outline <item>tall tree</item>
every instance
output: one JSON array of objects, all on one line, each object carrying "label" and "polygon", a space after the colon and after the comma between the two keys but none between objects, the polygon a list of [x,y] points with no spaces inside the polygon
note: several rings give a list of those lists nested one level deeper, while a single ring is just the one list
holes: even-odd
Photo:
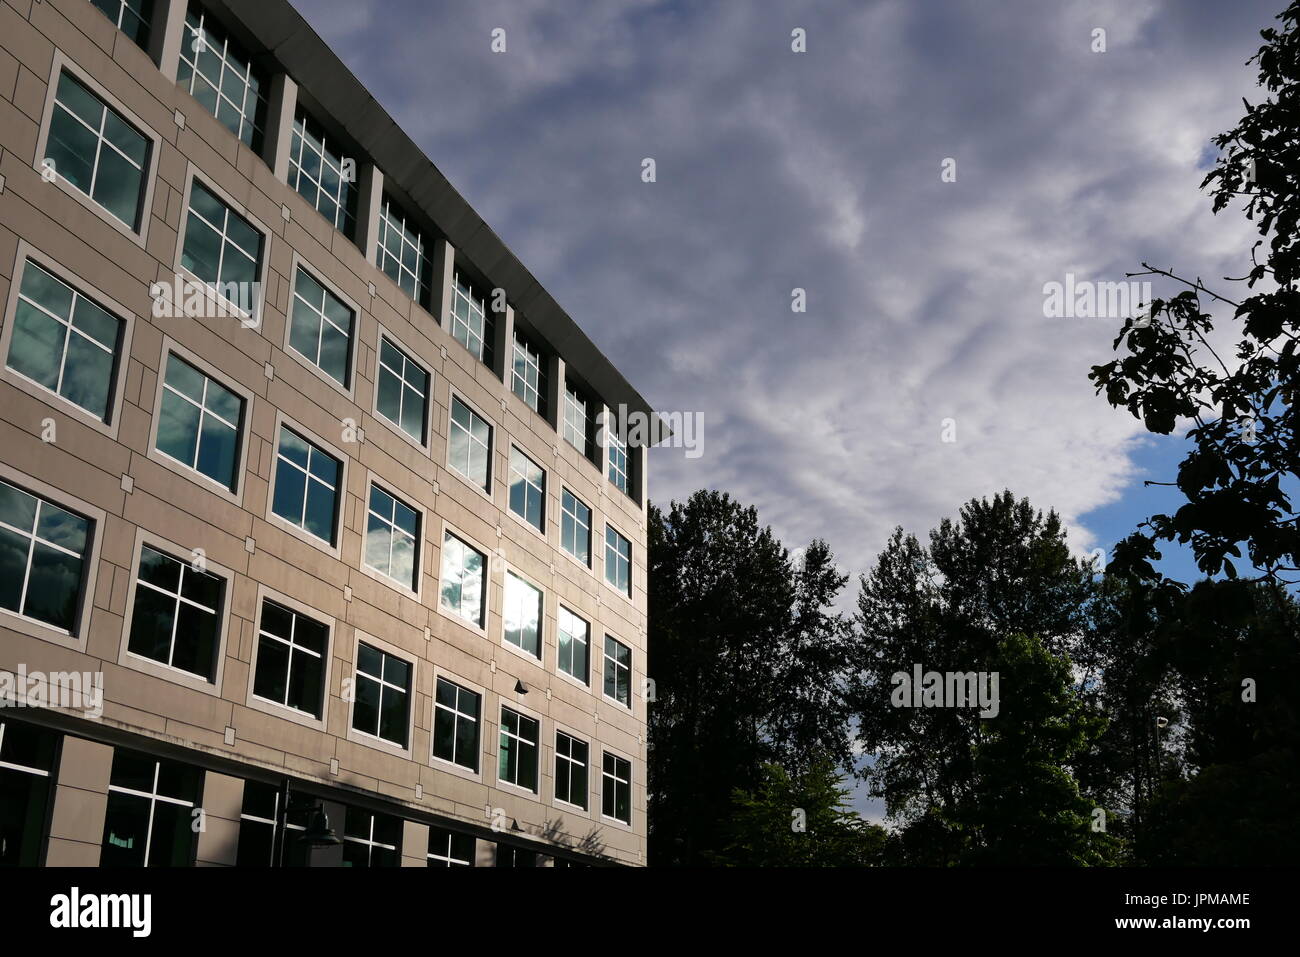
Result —
[{"label": "tall tree", "polygon": [[861,744],[875,760],[864,773],[875,795],[885,798],[889,812],[903,827],[917,830],[901,842],[918,862],[955,863],[965,852],[969,835],[962,834],[959,814],[975,782],[974,757],[981,721],[975,708],[896,708],[891,702],[893,675],[920,665],[927,671],[952,672],[989,671],[1002,640],[1014,633],[1034,634],[1050,652],[1064,653],[1082,632],[1091,585],[1089,569],[1070,556],[1063,527],[1054,512],[1045,515],[1007,491],[990,500],[973,500],[961,509],[958,521],[945,520],[930,535],[928,548],[898,528],[870,573],[862,578],[858,602],[859,666],[854,692]]}]

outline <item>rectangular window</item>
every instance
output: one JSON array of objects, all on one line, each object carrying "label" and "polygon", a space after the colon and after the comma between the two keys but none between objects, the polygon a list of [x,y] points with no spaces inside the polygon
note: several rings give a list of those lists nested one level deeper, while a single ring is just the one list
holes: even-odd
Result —
[{"label": "rectangular window", "polygon": [[377,485],[371,484],[367,516],[365,560],[367,566],[413,591],[419,591],[420,547],[420,515],[415,509]]},{"label": "rectangular window", "polygon": [[631,495],[629,461],[627,445],[621,441],[611,428],[607,426],[606,431],[606,445],[608,457],[608,480],[625,494]]},{"label": "rectangular window", "polygon": [[213,682],[215,678],[225,580],[145,545],[141,549],[128,649],[131,653]]},{"label": "rectangular window", "polygon": [[453,394],[451,404],[449,447],[449,465],[485,491],[490,491],[490,459],[492,435],[491,425]]},{"label": "rectangular window", "polygon": [[384,740],[403,748],[407,746],[410,703],[412,666],[410,662],[359,642],[352,729]]},{"label": "rectangular window", "polygon": [[77,615],[82,601],[87,554],[92,540],[93,521],[41,498],[0,480],[0,608],[74,635]]},{"label": "rectangular window", "polygon": [[[301,840],[306,825],[289,820],[282,821],[281,792],[278,786],[257,781],[245,780],[244,785],[236,859],[236,867],[259,867],[278,866],[301,867],[310,865],[311,846]],[[277,857],[275,841],[282,829],[283,845]]]},{"label": "rectangular window", "polygon": [[603,677],[605,696],[617,701],[627,707],[631,708],[631,649],[607,634],[605,640]]},{"label": "rectangular window", "polygon": [[472,867],[475,863],[476,842],[474,836],[430,826],[427,859],[427,867]]},{"label": "rectangular window", "polygon": [[92,0],[93,4],[105,14],[114,24],[119,29],[141,48],[147,50],[151,19],[153,12],[153,0]]},{"label": "rectangular window", "polygon": [[196,179],[192,183],[181,260],[182,266],[211,288],[235,308],[250,316],[258,309],[257,285],[260,280],[264,239],[261,232]]},{"label": "rectangular window", "polygon": [[10,369],[107,423],[110,416],[125,323],[31,260],[24,261],[19,295],[13,316],[13,328],[6,364]]},{"label": "rectangular window", "polygon": [[0,867],[39,867],[58,747],[59,735],[46,729],[9,720],[0,720]]},{"label": "rectangular window", "polygon": [[606,751],[603,755],[602,794],[602,812],[606,816],[630,825],[631,821],[631,767],[630,762],[616,755]]},{"label": "rectangular window", "polygon": [[198,832],[194,825],[204,773],[198,768],[117,748],[113,757],[100,860],[100,867],[166,867],[193,866]]},{"label": "rectangular window", "polygon": [[425,445],[427,440],[427,416],[430,373],[386,336],[381,336],[378,363],[376,406],[378,414],[421,445]]},{"label": "rectangular window", "polygon": [[507,642],[540,659],[541,655],[541,622],[543,607],[543,593],[512,572],[506,571],[505,579],[503,611],[504,637]]},{"label": "rectangular window", "polygon": [[588,744],[563,732],[557,731],[555,749],[555,799],[587,810]]},{"label": "rectangular window", "polygon": [[289,156],[288,183],[335,227],[349,237],[354,235],[357,192],[355,159],[348,165],[338,144],[327,137],[323,129],[299,106],[296,111]]},{"label": "rectangular window", "polygon": [[439,676],[436,685],[433,737],[433,755],[477,773],[479,769],[479,755],[481,698],[479,694]]},{"label": "rectangular window", "polygon": [[43,163],[133,231],[140,231],[146,171],[153,146],[149,138],[66,70],[59,77]]},{"label": "rectangular window", "polygon": [[336,540],[336,527],[342,464],[330,454],[283,425],[280,431],[272,512],[285,520],[333,546]]},{"label": "rectangular window", "polygon": [[545,535],[545,471],[516,447],[511,446],[510,455],[509,506],[513,512]]},{"label": "rectangular window", "polygon": [[545,417],[546,379],[543,354],[525,337],[516,329],[513,346],[512,377],[512,391],[531,408]]},{"label": "rectangular window", "polygon": [[168,353],[157,429],[156,448],[160,452],[190,469],[197,471],[232,492],[236,491],[241,435],[244,416],[244,399],[175,354]]},{"label": "rectangular window", "polygon": [[401,844],[403,824],[400,818],[382,814],[377,814],[350,806],[346,809],[343,841],[343,867],[399,867],[401,863]]},{"label": "rectangular window", "polygon": [[494,326],[492,314],[488,312],[485,298],[480,296],[459,272],[454,275],[451,326],[452,336],[480,361],[490,366],[492,362],[492,338]]},{"label": "rectangular window", "polygon": [[296,275],[291,313],[289,343],[292,349],[344,388],[349,387],[354,323],[355,316],[352,309],[299,265]]},{"label": "rectangular window", "polygon": [[245,144],[260,153],[267,113],[266,77],[253,66],[251,58],[206,11],[192,3],[186,15],[186,29],[182,37],[178,70],[178,85],[189,93]]},{"label": "rectangular window", "polygon": [[561,671],[575,678],[584,684],[588,684],[589,674],[589,661],[590,627],[587,621],[580,618],[561,605],[558,612],[558,665]]},{"label": "rectangular window", "polygon": [[448,531],[444,537],[442,563],[441,603],[443,607],[480,628],[484,628],[486,590],[484,581],[486,562],[484,554]]},{"label": "rectangular window", "polygon": [[377,253],[377,266],[423,307],[428,308],[432,270],[428,244],[423,233],[408,220],[401,208],[385,194],[381,211]]},{"label": "rectangular window", "polygon": [[539,743],[539,721],[507,708],[503,707],[501,713],[498,779],[502,782],[518,786],[536,793],[538,785]]},{"label": "rectangular window", "polygon": [[605,577],[608,583],[629,597],[631,596],[630,574],[631,570],[631,542],[607,524],[606,537]]},{"label": "rectangular window", "polygon": [[326,625],[266,598],[262,604],[253,694],[262,699],[307,715],[318,720],[323,716],[324,694],[329,632]]},{"label": "rectangular window", "polygon": [[496,868],[532,868],[538,866],[538,855],[536,851],[526,849],[499,842],[496,846],[495,863]]},{"label": "rectangular window", "polygon": [[561,542],[562,548],[589,568],[591,564],[590,536],[591,532],[591,510],[567,490],[562,490],[562,513]]},{"label": "rectangular window", "polygon": [[589,457],[589,443],[591,434],[589,404],[579,393],[566,386],[564,402],[563,437],[585,457]]}]

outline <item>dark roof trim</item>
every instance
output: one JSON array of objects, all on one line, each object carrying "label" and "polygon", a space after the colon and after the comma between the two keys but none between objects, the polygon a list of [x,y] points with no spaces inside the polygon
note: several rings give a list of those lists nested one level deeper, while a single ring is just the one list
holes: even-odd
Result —
[{"label": "dark roof trim", "polygon": [[287,0],[226,0],[211,6],[225,7],[294,80],[310,95],[383,172],[386,180],[395,184],[435,226],[493,285],[506,289],[510,303],[526,317],[528,323],[612,409],[622,405],[655,419],[653,410],[457,191]]}]

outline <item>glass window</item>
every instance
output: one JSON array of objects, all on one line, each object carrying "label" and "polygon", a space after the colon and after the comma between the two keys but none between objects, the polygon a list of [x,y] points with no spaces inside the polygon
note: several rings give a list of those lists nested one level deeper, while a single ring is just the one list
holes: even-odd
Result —
[{"label": "glass window", "polygon": [[557,731],[555,749],[555,795],[556,799],[587,810],[588,754],[588,744],[563,732]]},{"label": "glass window", "polygon": [[611,427],[606,429],[606,445],[608,457],[608,480],[625,494],[630,495],[630,477],[628,450],[626,444],[620,440]]},{"label": "glass window", "polygon": [[289,341],[290,347],[345,388],[349,386],[354,320],[354,311],[299,265],[295,280]]},{"label": "glass window", "polygon": [[206,11],[191,3],[186,19],[186,31],[182,38],[177,82],[245,144],[260,153],[267,111],[266,80],[264,74],[254,67],[249,56]]},{"label": "glass window", "polygon": [[562,497],[562,513],[561,544],[563,549],[590,568],[591,562],[590,538],[591,528],[591,510],[567,490],[563,488]]},{"label": "glass window", "polygon": [[543,355],[516,329],[513,346],[512,391],[531,408],[540,414],[545,416],[546,380]]},{"label": "glass window", "polygon": [[371,484],[367,516],[365,559],[367,566],[414,591],[418,591],[418,574],[420,566],[420,516],[417,511],[379,486]]},{"label": "glass window", "polygon": [[92,0],[95,6],[99,9],[125,34],[142,49],[147,49],[153,6],[152,0]]},{"label": "glass window", "polygon": [[604,654],[604,694],[627,707],[631,708],[631,649],[611,636],[606,635]]},{"label": "glass window", "polygon": [[412,665],[407,661],[360,642],[358,646],[358,655],[352,725],[355,730],[386,740],[403,748],[407,746],[409,721]]},{"label": "glass window", "polygon": [[377,251],[377,266],[424,308],[429,308],[430,285],[432,270],[428,244],[422,232],[408,220],[401,208],[386,194],[382,203]]},{"label": "glass window", "polygon": [[8,368],[74,404],[102,421],[108,422],[125,323],[29,259],[23,266],[19,295],[13,316],[13,327],[7,360]]},{"label": "glass window", "polygon": [[193,824],[199,804],[203,774],[198,768],[120,749],[114,752],[100,859],[100,867],[156,867],[193,866],[198,833]]},{"label": "glass window", "polygon": [[281,426],[272,510],[276,515],[331,545],[335,543],[340,479],[343,465],[330,454],[286,427]]},{"label": "glass window", "polygon": [[39,866],[50,802],[59,735],[46,729],[10,720],[0,720],[0,868]]},{"label": "glass window", "polygon": [[175,354],[168,353],[157,431],[156,449],[170,458],[206,476],[230,491],[236,491],[241,433],[244,414],[244,399]]},{"label": "glass window", "polygon": [[401,843],[403,824],[400,818],[382,814],[376,814],[349,806],[346,810],[343,840],[343,866],[354,867],[399,867],[401,863]]},{"label": "glass window", "polygon": [[476,840],[473,836],[437,827],[430,827],[427,860],[427,867],[472,867],[475,863]]},{"label": "glass window", "polygon": [[384,335],[380,341],[376,405],[378,414],[397,427],[421,445],[427,442],[427,415],[430,373]]},{"label": "glass window", "polygon": [[[240,820],[239,840],[236,853],[236,867],[257,867],[280,866],[301,867],[310,865],[311,847],[301,840],[306,825],[289,820],[282,820],[281,791],[278,786],[261,782],[245,780]],[[277,859],[275,843],[277,835],[282,828],[284,833],[283,846]]]},{"label": "glass window", "polygon": [[487,309],[485,298],[477,295],[473,288],[460,273],[454,275],[451,326],[452,335],[459,342],[476,358],[488,365],[492,365],[492,348],[493,318]]},{"label": "glass window", "polygon": [[606,537],[605,577],[607,582],[626,595],[631,596],[630,574],[631,566],[631,542],[607,524]]},{"label": "glass window", "polygon": [[144,545],[141,550],[128,650],[132,653],[211,681],[215,679],[224,589],[224,579]]},{"label": "glass window", "polygon": [[262,604],[256,668],[253,691],[255,696],[318,719],[323,715],[324,694],[329,630],[326,625],[266,598]]},{"label": "glass window", "polygon": [[354,234],[357,192],[355,159],[345,171],[345,157],[338,144],[327,137],[323,129],[299,106],[296,111],[289,156],[288,184],[298,192],[337,229],[350,237]]},{"label": "glass window", "polygon": [[515,868],[538,867],[538,852],[499,842],[496,846],[495,861],[495,866],[499,868]]},{"label": "glass window", "polygon": [[514,513],[545,534],[545,471],[517,448],[512,446],[510,456],[509,506]]},{"label": "glass window", "polygon": [[631,821],[631,766],[629,761],[609,752],[604,752],[603,759],[602,788],[602,813],[606,816],[630,825]]},{"label": "glass window", "polygon": [[491,425],[453,394],[451,406],[449,446],[450,466],[486,491],[490,490],[490,458],[492,434]]},{"label": "glass window", "polygon": [[486,561],[485,555],[448,531],[443,542],[441,600],[442,606],[480,628],[484,627],[484,617],[486,592],[484,580]]},{"label": "glass window", "polygon": [[589,456],[589,439],[590,435],[589,406],[586,400],[577,392],[566,387],[564,403],[563,437],[584,456]]},{"label": "glass window", "polygon": [[481,695],[444,678],[438,677],[436,685],[433,737],[433,753],[435,757],[445,760],[477,773],[479,769],[479,755]]},{"label": "glass window", "polygon": [[0,480],[0,607],[25,617],[73,634],[81,601],[87,552],[91,542],[93,523],[88,519]]},{"label": "glass window", "polygon": [[561,670],[585,684],[588,684],[589,664],[590,625],[561,605],[558,611],[558,665]]},{"label": "glass window", "polygon": [[196,178],[192,181],[181,261],[184,267],[242,313],[251,316],[258,308],[257,285],[260,275],[264,237],[249,221],[232,209]]},{"label": "glass window", "polygon": [[45,165],[52,163],[56,173],[134,231],[139,231],[145,179],[152,144],[146,136],[66,70],[59,77],[46,148]]},{"label": "glass window", "polygon": [[498,776],[499,781],[515,785],[533,792],[537,792],[539,751],[539,724],[537,720],[504,707],[501,711],[500,742]]},{"label": "glass window", "polygon": [[503,616],[505,641],[540,659],[541,655],[541,620],[543,608],[542,592],[512,572],[507,571],[505,577]]}]

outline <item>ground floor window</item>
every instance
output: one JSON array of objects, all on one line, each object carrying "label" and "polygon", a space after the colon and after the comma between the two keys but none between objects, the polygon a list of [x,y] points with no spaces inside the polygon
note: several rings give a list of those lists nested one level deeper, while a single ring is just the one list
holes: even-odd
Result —
[{"label": "ground floor window", "polygon": [[203,774],[199,768],[120,749],[114,753],[101,853],[101,866],[154,867],[193,866],[200,824],[199,813]]},{"label": "ground floor window", "polygon": [[41,862],[59,735],[49,730],[9,720],[0,720],[0,867],[39,866]]}]

